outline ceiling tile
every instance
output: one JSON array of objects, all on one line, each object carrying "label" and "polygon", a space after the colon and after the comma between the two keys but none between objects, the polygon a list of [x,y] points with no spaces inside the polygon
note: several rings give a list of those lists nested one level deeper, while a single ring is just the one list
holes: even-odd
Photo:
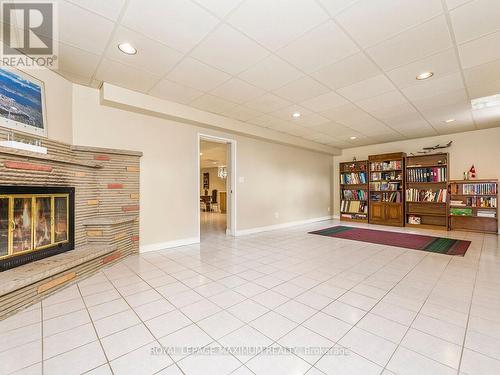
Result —
[{"label": "ceiling tile", "polygon": [[149,94],[163,99],[172,101],[183,104],[187,104],[203,94],[203,92],[194,89],[174,82],[163,79],[156,84],[150,91]]},{"label": "ceiling tile", "polygon": [[383,70],[387,71],[423,58],[451,47],[452,43],[447,23],[444,16],[440,16],[389,39],[368,49],[367,52]]},{"label": "ceiling tile", "polygon": [[221,114],[224,116],[238,120],[243,121],[248,121],[248,120],[256,118],[262,115],[263,114],[259,112],[251,109],[247,107],[239,105],[236,106],[231,108],[223,111]]},{"label": "ceiling tile", "polygon": [[105,0],[107,1],[99,0],[65,0],[74,4],[103,16],[114,21],[116,21],[125,2],[125,0]]},{"label": "ceiling tile", "polygon": [[103,81],[136,91],[145,92],[149,91],[160,78],[160,76],[154,75],[146,71],[137,69],[128,65],[125,65],[105,58],[102,61],[96,73],[96,79]]},{"label": "ceiling tile", "polygon": [[100,56],[59,42],[58,69],[77,76],[90,79],[94,73],[100,61]]},{"label": "ceiling tile", "polygon": [[237,103],[242,103],[250,101],[254,99],[263,95],[265,91],[237,78],[232,78],[210,92],[215,95],[230,101]]},{"label": "ceiling tile", "polygon": [[220,114],[236,106],[236,104],[215,96],[207,94],[205,94],[193,100],[190,104],[190,106],[206,111],[218,114]]},{"label": "ceiling tile", "polygon": [[292,104],[291,103],[271,93],[268,93],[264,95],[245,104],[248,107],[264,113],[269,113],[288,106]]},{"label": "ceiling tile", "polygon": [[316,113],[307,113],[302,115],[299,119],[295,120],[296,119],[292,120],[301,126],[308,127],[316,126],[330,122],[331,121],[327,118],[322,116]]},{"label": "ceiling tile", "polygon": [[238,8],[228,19],[228,23],[235,27],[271,50],[275,50],[283,46],[319,24],[327,20],[328,16],[318,4],[313,0],[245,0]]},{"label": "ceiling tile", "polygon": [[[147,38],[140,34],[124,27],[120,26],[116,30],[110,44],[107,49],[105,56],[110,59],[117,61],[121,63],[130,65],[139,69],[144,69],[149,71],[154,74],[164,75],[180,61],[183,55],[173,49],[151,39]],[[138,53],[134,55],[128,55],[121,52],[117,46],[121,43],[126,41],[137,48]]]},{"label": "ceiling tile", "polygon": [[390,91],[395,90],[394,85],[383,75],[378,75],[376,76],[343,88],[337,90],[337,92],[348,99],[353,101],[357,101],[379,95],[386,92]]},{"label": "ceiling tile", "polygon": [[229,75],[191,58],[186,58],[180,63],[168,74],[166,78],[175,82],[203,91],[210,91],[230,78]]},{"label": "ceiling tile", "polygon": [[498,127],[500,123],[500,112],[499,107],[490,107],[492,108],[487,108],[479,110],[472,111],[475,122],[479,128],[483,128]]},{"label": "ceiling tile", "polygon": [[500,30],[500,2],[496,0],[475,0],[451,11],[450,16],[457,43],[462,43],[482,36],[489,33]]},{"label": "ceiling tile", "polygon": [[347,8],[358,0],[319,0],[319,1],[325,8],[331,16],[335,16],[336,15]]},{"label": "ceiling tile", "polygon": [[292,123],[288,123],[286,124],[272,124],[274,125],[269,127],[270,129],[286,133],[291,135],[298,136],[302,136],[308,133],[309,132],[307,129]]},{"label": "ceiling tile", "polygon": [[303,75],[302,73],[283,60],[275,56],[271,55],[258,63],[246,71],[240,74],[239,77],[248,82],[266,90],[272,90],[282,86],[298,78]]},{"label": "ceiling tile", "polygon": [[326,85],[333,89],[341,88],[369,78],[381,73],[375,64],[362,53],[359,53],[325,67],[316,72],[312,73],[311,75]]},{"label": "ceiling tile", "polygon": [[96,54],[101,54],[104,50],[113,30],[114,26],[113,22],[101,16],[97,15],[70,3],[63,2],[59,2],[59,13],[62,17],[58,17],[59,23],[59,40],[62,42]]},{"label": "ceiling tile", "polygon": [[399,132],[403,132],[404,129],[411,129],[428,128],[429,124],[424,118],[421,114],[415,111],[415,112],[389,118],[384,119],[384,123],[391,127]]},{"label": "ceiling tile", "polygon": [[188,0],[148,0],[147,5],[141,0],[130,0],[129,4],[122,20],[123,25],[140,32],[149,37],[165,44],[181,52],[187,52],[205,37],[217,24],[219,20],[201,7]]},{"label": "ceiling tile", "polygon": [[[278,110],[271,113],[272,116],[288,121],[291,121],[292,119],[297,122],[301,121],[301,120],[305,115],[313,113],[312,112],[298,105],[293,105],[289,106]],[[294,113],[297,112],[301,114],[301,117],[297,118],[293,118],[292,114]]]},{"label": "ceiling tile", "polygon": [[198,45],[191,53],[192,56],[206,63],[232,75],[238,74],[261,60],[269,54],[269,52],[247,37],[238,31],[227,25],[221,25]]},{"label": "ceiling tile", "polygon": [[335,17],[347,31],[362,47],[367,47],[390,37],[409,28],[417,25],[443,12],[441,0],[379,0],[375,1],[371,0],[362,0],[357,2],[339,15]]},{"label": "ceiling tile", "polygon": [[352,103],[348,102],[349,103],[323,111],[319,114],[335,122],[339,122],[343,119],[352,117],[361,110]]},{"label": "ceiling tile", "polygon": [[193,0],[197,3],[213,13],[220,18],[224,17],[239,4],[243,0]]},{"label": "ceiling tile", "polygon": [[500,59],[500,37],[500,31],[458,46],[462,67],[465,69]]},{"label": "ceiling tile", "polygon": [[320,112],[325,111],[329,109],[339,107],[349,102],[334,91],[331,91],[327,93],[307,100],[299,104],[304,107],[308,109],[316,112]]},{"label": "ceiling tile", "polygon": [[54,72],[58,74],[68,80],[74,83],[82,85],[90,86],[92,81],[91,77],[88,77],[80,76],[76,74],[62,70],[60,68]]},{"label": "ceiling tile", "polygon": [[357,132],[350,128],[344,125],[333,122],[329,122],[320,125],[309,128],[310,129],[326,134],[333,136],[353,136],[354,134],[352,133],[357,133]]},{"label": "ceiling tile", "polygon": [[399,91],[392,91],[381,95],[356,102],[357,105],[372,115],[380,119],[388,118],[416,112],[415,108],[407,100]]},{"label": "ceiling tile", "polygon": [[441,77],[448,74],[458,72],[460,68],[455,52],[452,48],[447,50],[420,60],[387,72],[389,77],[398,88],[403,88],[417,84],[416,76],[422,72],[429,71],[433,72],[436,77]]},{"label": "ceiling tile", "polygon": [[426,111],[441,107],[457,105],[463,105],[467,104],[470,109],[470,102],[467,96],[466,90],[462,88],[454,91],[450,91],[443,93],[422,98],[413,100],[413,104],[421,111]]},{"label": "ceiling tile", "polygon": [[293,102],[299,102],[304,101],[313,97],[324,94],[330,91],[330,89],[315,80],[308,77],[302,77],[281,87],[273,91],[277,95]]},{"label": "ceiling tile", "polygon": [[498,94],[500,94],[500,79],[495,81],[490,81],[490,82],[478,85],[467,85],[467,89],[469,93],[471,99]]},{"label": "ceiling tile", "polygon": [[[423,112],[423,115],[428,122],[435,128],[439,131],[439,130],[444,128],[449,129],[458,129],[465,126],[475,128],[474,121],[472,117],[472,113],[470,105],[463,105],[461,106],[450,106],[437,108],[427,111]],[[446,123],[446,119],[454,119],[454,122]]]},{"label": "ceiling tile", "polygon": [[447,8],[450,10],[462,5],[468,2],[473,1],[471,0],[446,0]]},{"label": "ceiling tile", "polygon": [[285,125],[289,123],[288,122],[287,120],[280,119],[270,115],[265,114],[265,115],[260,116],[247,121],[253,124],[268,128],[268,127],[287,126]]},{"label": "ceiling tile", "polygon": [[464,86],[460,73],[453,73],[442,77],[433,77],[430,79],[423,81],[418,81],[413,85],[403,89],[402,90],[408,99],[412,101],[437,95],[459,90],[463,88]]},{"label": "ceiling tile", "polygon": [[484,87],[486,88],[491,87],[491,83],[495,82],[500,80],[500,60],[496,60],[494,61],[467,69],[464,70],[464,73],[467,87]]},{"label": "ceiling tile", "polygon": [[358,52],[358,48],[333,21],[328,21],[310,31],[277,52],[281,57],[308,73],[313,72],[317,70]]}]

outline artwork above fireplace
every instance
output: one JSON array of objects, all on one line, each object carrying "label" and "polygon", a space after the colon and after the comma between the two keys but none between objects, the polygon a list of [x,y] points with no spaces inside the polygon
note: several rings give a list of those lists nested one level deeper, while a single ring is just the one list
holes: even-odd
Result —
[{"label": "artwork above fireplace", "polygon": [[74,188],[68,187],[42,187],[20,186],[0,186],[0,272],[4,270],[70,250],[74,249]]}]

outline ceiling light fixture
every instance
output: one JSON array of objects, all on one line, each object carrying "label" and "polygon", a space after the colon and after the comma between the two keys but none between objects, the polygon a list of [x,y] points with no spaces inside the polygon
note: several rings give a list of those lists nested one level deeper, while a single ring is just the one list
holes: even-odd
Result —
[{"label": "ceiling light fixture", "polygon": [[476,110],[493,107],[496,106],[500,106],[500,94],[497,94],[489,96],[473,99],[471,100],[472,110]]},{"label": "ceiling light fixture", "polygon": [[416,79],[419,80],[425,80],[431,78],[434,74],[434,73],[429,71],[427,72],[423,72],[416,76]]},{"label": "ceiling light fixture", "polygon": [[454,120],[456,119],[453,118],[445,120],[445,123],[451,123],[456,121]]},{"label": "ceiling light fixture", "polygon": [[301,117],[301,113],[299,112],[294,112],[292,115],[293,118],[299,118]]},{"label": "ceiling light fixture", "polygon": [[204,153],[200,152],[200,156],[204,155],[202,154]]},{"label": "ceiling light fixture", "polygon": [[131,44],[127,42],[124,42],[117,45],[120,51],[128,55],[135,55],[137,52],[136,48],[134,48]]},{"label": "ceiling light fixture", "polygon": [[351,136],[350,139],[353,140],[357,139],[357,137],[355,136]]}]

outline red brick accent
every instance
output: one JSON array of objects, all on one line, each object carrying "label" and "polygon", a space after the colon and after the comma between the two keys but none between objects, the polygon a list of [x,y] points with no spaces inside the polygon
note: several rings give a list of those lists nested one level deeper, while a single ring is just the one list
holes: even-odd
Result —
[{"label": "red brick accent", "polygon": [[5,160],[4,165],[5,167],[11,169],[27,170],[34,171],[50,172],[54,169],[50,166],[22,162],[6,161]]},{"label": "red brick accent", "polygon": [[123,184],[119,183],[109,183],[107,186],[108,189],[121,189],[123,188]]},{"label": "red brick accent", "polygon": [[120,258],[122,255],[120,251],[117,251],[107,256],[102,259],[102,263],[105,264],[109,263],[115,260]]},{"label": "red brick accent", "polygon": [[122,211],[127,212],[135,211],[139,211],[140,206],[138,205],[128,205],[126,206],[122,206]]},{"label": "red brick accent", "polygon": [[139,235],[133,235],[132,237],[131,235],[131,240],[135,242],[138,241],[139,241]]},{"label": "red brick accent", "polygon": [[106,155],[94,155],[94,160],[103,161],[110,161],[110,156]]}]

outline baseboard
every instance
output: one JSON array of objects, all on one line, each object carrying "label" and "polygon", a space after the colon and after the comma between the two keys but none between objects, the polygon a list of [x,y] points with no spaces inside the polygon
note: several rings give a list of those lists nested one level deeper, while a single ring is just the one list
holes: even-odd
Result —
[{"label": "baseboard", "polygon": [[340,220],[340,215],[333,215],[332,218],[338,220]]},{"label": "baseboard", "polygon": [[315,218],[298,221],[283,223],[272,225],[266,226],[247,229],[241,230],[236,230],[236,236],[240,236],[258,233],[268,231],[287,228],[302,225],[323,221],[330,220],[332,219],[332,216],[326,216],[324,217]]},{"label": "baseboard", "polygon": [[193,238],[188,238],[171,241],[164,242],[151,244],[147,245],[141,245],[139,251],[141,253],[153,251],[163,250],[165,249],[188,245],[200,243],[200,237],[195,237]]}]

